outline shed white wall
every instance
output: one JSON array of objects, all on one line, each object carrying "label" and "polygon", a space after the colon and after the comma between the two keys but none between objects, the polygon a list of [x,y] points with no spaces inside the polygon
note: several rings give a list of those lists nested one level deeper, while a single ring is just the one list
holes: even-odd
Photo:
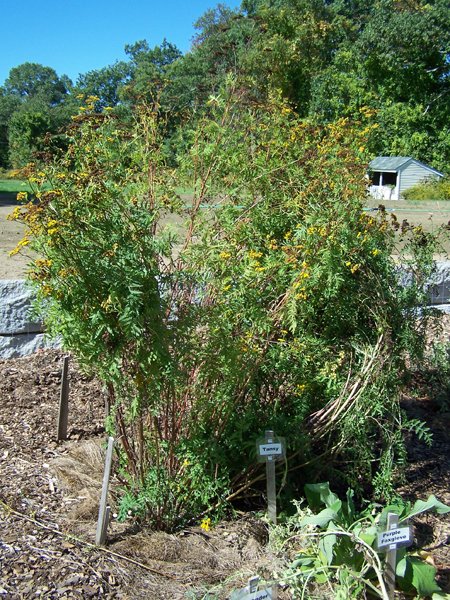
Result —
[{"label": "shed white wall", "polygon": [[399,170],[399,176],[400,179],[399,184],[399,196],[402,197],[403,192],[413,186],[421,182],[426,178],[433,177],[433,173],[423,167],[423,166],[412,161]]}]

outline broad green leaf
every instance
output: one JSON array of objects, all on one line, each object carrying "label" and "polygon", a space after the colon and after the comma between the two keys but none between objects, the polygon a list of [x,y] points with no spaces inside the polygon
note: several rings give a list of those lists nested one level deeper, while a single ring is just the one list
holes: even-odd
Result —
[{"label": "broad green leaf", "polygon": [[400,578],[405,578],[406,574],[406,571],[408,564],[404,556],[402,559],[397,562],[396,569],[396,576]]},{"label": "broad green leaf", "polygon": [[319,548],[322,552],[326,559],[326,564],[330,565],[333,563],[334,553],[334,548],[337,540],[337,536],[332,534],[323,536],[319,543]]},{"label": "broad green leaf", "polygon": [[309,566],[313,565],[315,561],[313,558],[309,557],[301,557],[293,561],[292,566],[295,567],[302,567]]},{"label": "broad green leaf", "polygon": [[409,512],[402,518],[405,520],[429,510],[435,510],[439,514],[444,514],[450,512],[450,507],[444,504],[437,499],[434,495],[430,495],[428,499],[425,501],[420,500],[416,501],[410,512]]},{"label": "broad green leaf", "polygon": [[450,600],[450,594],[448,594],[444,592],[440,592],[436,593],[433,593],[432,598],[432,600]]},{"label": "broad green leaf", "polygon": [[304,488],[306,497],[309,505],[313,510],[317,510],[324,504],[329,508],[339,500],[338,496],[330,490],[328,481],[323,483],[313,484],[306,484]]},{"label": "broad green leaf", "polygon": [[400,520],[404,520],[404,514],[410,510],[411,505],[409,502],[405,502],[401,499],[399,497],[396,501],[384,507],[382,511],[379,519],[379,523],[381,527],[385,526],[387,522],[387,517],[389,513],[394,513],[399,515]]},{"label": "broad green leaf", "polygon": [[415,588],[420,596],[429,596],[436,592],[442,591],[435,581],[436,569],[431,565],[413,556],[406,556],[397,564],[396,573],[397,577],[402,578],[406,585],[406,589],[411,586]]},{"label": "broad green leaf", "polygon": [[328,581],[328,577],[325,573],[321,573],[319,572],[316,576],[315,574],[315,579],[318,584],[323,584],[327,582]]},{"label": "broad green leaf", "polygon": [[354,503],[353,499],[354,495],[354,491],[351,489],[347,489],[346,497],[347,501],[346,506],[346,510],[348,522],[349,525],[353,523],[356,519],[356,512]]},{"label": "broad green leaf", "polygon": [[329,508],[326,508],[318,514],[306,517],[301,520],[300,525],[302,527],[309,525],[317,526],[323,528],[324,528],[332,521],[337,520],[338,514],[333,510]]},{"label": "broad green leaf", "polygon": [[364,542],[370,546],[372,546],[376,539],[377,539],[378,529],[374,526],[365,529],[358,533],[358,535]]}]

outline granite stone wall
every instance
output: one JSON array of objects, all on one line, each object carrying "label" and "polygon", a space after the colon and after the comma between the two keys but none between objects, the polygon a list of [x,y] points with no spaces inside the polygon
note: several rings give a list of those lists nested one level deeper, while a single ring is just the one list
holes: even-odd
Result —
[{"label": "granite stone wall", "polygon": [[32,293],[24,280],[0,280],[0,358],[13,358],[27,355],[43,348],[54,347],[58,345],[45,338],[42,323],[30,317],[30,313],[32,305]]},{"label": "granite stone wall", "polygon": [[436,263],[436,268],[435,272],[431,277],[428,283],[429,303],[431,305],[440,307],[448,313],[450,310],[450,261],[441,261]]}]

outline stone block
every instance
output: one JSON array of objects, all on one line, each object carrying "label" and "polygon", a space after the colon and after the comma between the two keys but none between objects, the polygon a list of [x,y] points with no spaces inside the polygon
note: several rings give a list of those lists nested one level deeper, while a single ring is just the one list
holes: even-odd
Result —
[{"label": "stone block", "polygon": [[427,283],[429,300],[429,304],[436,305],[446,304],[450,303],[450,261],[441,261],[436,263],[436,269],[435,271]]},{"label": "stone block", "polygon": [[61,346],[59,342],[50,340],[43,334],[43,326],[41,322],[30,317],[33,300],[33,292],[24,280],[0,280],[0,358],[6,359],[19,357],[28,355],[41,349]]},{"label": "stone block", "polygon": [[30,312],[32,305],[33,294],[24,280],[0,280],[0,335],[43,333],[42,323],[34,319],[30,318]]},{"label": "stone block", "polygon": [[29,355],[41,349],[46,349],[59,346],[58,342],[53,342],[47,338],[43,333],[34,333],[28,334],[13,335],[0,335],[0,358],[4,359],[15,358]]}]

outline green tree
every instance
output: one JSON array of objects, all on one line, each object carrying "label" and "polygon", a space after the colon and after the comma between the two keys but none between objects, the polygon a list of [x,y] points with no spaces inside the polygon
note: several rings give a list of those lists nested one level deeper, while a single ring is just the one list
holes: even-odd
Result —
[{"label": "green tree", "polygon": [[74,98],[70,93],[72,83],[66,76],[59,77],[52,68],[33,63],[25,63],[11,70],[3,88],[0,103],[0,111],[3,122],[2,133],[4,141],[7,135],[7,152],[4,146],[3,161],[16,168],[24,166],[32,157],[34,153],[42,148],[44,138],[47,133],[57,134],[62,128],[70,122],[70,117],[76,110]]},{"label": "green tree", "polygon": [[151,48],[146,40],[142,40],[135,43],[125,46],[125,52],[130,58],[132,76],[130,84],[124,92],[124,97],[150,101],[154,101],[160,97],[161,90],[165,88],[167,83],[167,74],[171,65],[181,58],[182,54],[180,50],[173,44],[164,39],[162,43]]},{"label": "green tree", "polygon": [[250,16],[258,25],[259,34],[254,39],[251,50],[243,58],[246,69],[255,76],[259,86],[263,88],[276,88],[281,90],[285,98],[290,101],[300,115],[307,115],[311,98],[311,81],[313,76],[322,70],[331,60],[333,45],[332,27],[330,23],[330,11],[328,6],[318,0],[297,0],[293,2],[286,0],[278,0],[271,2],[262,0],[252,3]]},{"label": "green tree", "polygon": [[418,2],[412,5],[394,0],[383,0],[374,5],[367,23],[356,43],[355,51],[363,66],[367,79],[383,100],[389,100],[393,102],[407,102],[420,103],[426,106],[437,101],[437,96],[448,89],[450,66],[448,61],[450,36],[448,25],[448,3],[446,15],[443,11],[444,3],[439,1],[429,4]]},{"label": "green tree", "polygon": [[47,106],[39,102],[30,102],[16,110],[11,117],[9,124],[9,160],[11,165],[15,168],[21,167],[32,160],[34,153],[44,148],[44,136],[51,130],[52,126],[50,115]]},{"label": "green tree", "polygon": [[329,65],[315,74],[312,84],[313,91],[309,111],[310,117],[321,122],[329,122],[341,116],[356,118],[368,109],[379,128],[369,139],[369,148],[372,154],[412,155],[443,170],[450,157],[448,149],[449,87],[449,68],[448,51],[450,40],[444,5],[440,0],[427,4],[422,2],[408,3],[385,0],[378,3],[355,3],[353,14],[346,2],[333,2],[330,6],[336,48]]},{"label": "green tree", "polygon": [[20,106],[20,99],[12,95],[7,93],[3,87],[0,87],[0,168],[7,168],[9,165],[9,130],[11,118],[14,113]]},{"label": "green tree", "polygon": [[121,90],[130,80],[133,71],[132,66],[127,62],[121,61],[97,70],[93,70],[79,76],[77,80],[74,92],[75,94],[82,93],[86,96],[97,96],[99,99],[96,105],[99,110],[107,106],[114,107],[119,103]]},{"label": "green tree", "polygon": [[[176,106],[179,112],[184,112],[200,114],[208,109],[207,102],[210,95],[218,92],[225,82],[227,75],[241,76],[245,74],[242,59],[246,52],[250,49],[256,30],[254,21],[244,16],[240,11],[231,9],[220,4],[214,9],[209,10],[194,24],[197,32],[194,38],[191,51],[185,54],[182,59],[172,64],[168,72],[170,79],[170,85],[166,93],[172,105]],[[253,96],[258,96],[259,92],[253,82],[245,82],[242,77],[242,84],[252,91]]]},{"label": "green tree", "polygon": [[27,62],[11,69],[8,77],[5,82],[4,86],[6,93],[17,97],[25,101],[32,98],[39,97],[51,107],[62,102],[69,92],[72,82],[65,76],[59,77],[53,68],[43,66],[39,64]]}]

